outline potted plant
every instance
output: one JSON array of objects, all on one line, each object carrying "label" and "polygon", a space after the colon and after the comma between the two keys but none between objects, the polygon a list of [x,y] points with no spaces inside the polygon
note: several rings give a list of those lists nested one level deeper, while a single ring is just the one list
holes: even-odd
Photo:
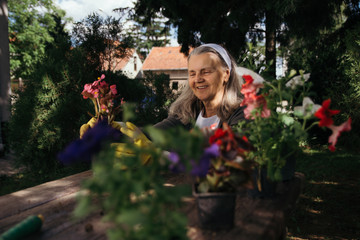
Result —
[{"label": "potted plant", "polygon": [[332,116],[339,113],[339,111],[330,109],[330,99],[326,100],[320,105],[315,104],[309,97],[310,82],[308,80],[309,74],[292,77],[296,72],[292,72],[289,76],[279,79],[275,79],[271,81],[257,82],[249,75],[242,75],[245,82],[242,86],[241,94],[245,97],[241,105],[246,107],[244,111],[246,120],[240,122],[235,131],[240,134],[247,136],[250,142],[256,150],[249,153],[249,157],[255,161],[255,170],[254,174],[255,186],[255,190],[251,192],[253,196],[268,197],[272,197],[278,181],[291,179],[294,176],[296,156],[301,150],[300,144],[307,139],[309,130],[316,125],[320,127],[326,127],[332,130],[332,134],[329,138],[329,150],[334,151],[337,140],[341,132],[351,130],[351,118],[336,127]]},{"label": "potted plant", "polygon": [[[171,164],[169,166],[170,170],[174,172],[182,172],[187,171],[193,178],[193,195],[196,200],[199,221],[201,228],[218,229],[227,229],[233,227],[236,198],[237,193],[246,188],[252,188],[251,176],[252,162],[247,156],[249,152],[255,150],[248,141],[246,137],[242,137],[232,131],[232,130],[225,122],[222,129],[220,128],[213,132],[211,136],[206,137],[199,129],[195,129],[191,132],[174,135],[170,133],[168,137],[164,137],[167,141],[171,150],[168,152],[167,157]],[[188,142],[184,150],[182,145],[172,143],[173,136],[179,136],[187,136],[187,138],[181,137],[181,142]]]}]

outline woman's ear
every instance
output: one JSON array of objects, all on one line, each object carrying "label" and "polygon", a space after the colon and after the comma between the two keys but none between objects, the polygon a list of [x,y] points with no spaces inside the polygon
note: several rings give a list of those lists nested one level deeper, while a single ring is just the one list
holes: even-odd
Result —
[{"label": "woman's ear", "polygon": [[230,70],[227,68],[225,72],[224,79],[224,84],[228,84],[227,83],[230,77]]}]

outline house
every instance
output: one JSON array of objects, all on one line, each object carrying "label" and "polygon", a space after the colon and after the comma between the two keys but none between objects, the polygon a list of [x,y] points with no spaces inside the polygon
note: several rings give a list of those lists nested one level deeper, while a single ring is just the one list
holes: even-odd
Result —
[{"label": "house", "polygon": [[115,57],[112,55],[104,57],[103,68],[102,70],[110,70],[114,72],[117,71],[122,71],[123,74],[129,78],[133,78],[132,79],[136,78],[139,74],[142,67],[142,62],[140,57],[136,51],[135,49],[126,49],[126,52],[121,54],[126,55],[126,56],[121,58],[117,57]]},{"label": "house", "polygon": [[144,75],[148,72],[151,72],[157,74],[163,73],[169,75],[170,79],[170,87],[174,90],[180,89],[181,87],[185,85],[188,77],[187,68],[187,56],[180,52],[181,46],[172,46],[168,47],[153,47],[144,62],[142,66],[142,71]]}]

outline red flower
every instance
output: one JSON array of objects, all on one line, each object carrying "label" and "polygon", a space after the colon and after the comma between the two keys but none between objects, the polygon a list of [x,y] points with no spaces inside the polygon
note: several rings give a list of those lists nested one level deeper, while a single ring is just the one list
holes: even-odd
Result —
[{"label": "red flower", "polygon": [[222,128],[218,128],[215,132],[214,135],[211,136],[209,140],[210,145],[211,144],[216,143],[217,145],[221,145],[222,143],[221,139],[226,135],[226,130],[225,132]]},{"label": "red flower", "polygon": [[333,124],[332,116],[337,114],[341,111],[337,110],[333,110],[329,109],[330,104],[331,100],[329,99],[328,99],[324,101],[323,100],[322,107],[315,112],[314,116],[315,116],[320,119],[319,126],[322,127],[324,126],[327,127]]},{"label": "red flower", "polygon": [[332,134],[329,138],[328,142],[330,143],[329,148],[330,151],[335,151],[335,146],[337,142],[338,137],[340,136],[342,132],[346,131],[350,131],[351,129],[351,118],[350,118],[345,122],[343,123],[339,126],[331,125],[327,127],[332,130]]}]

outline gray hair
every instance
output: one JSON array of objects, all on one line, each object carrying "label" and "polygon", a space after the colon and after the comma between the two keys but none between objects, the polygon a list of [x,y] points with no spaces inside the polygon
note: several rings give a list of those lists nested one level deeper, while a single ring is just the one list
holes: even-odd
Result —
[{"label": "gray hair", "polygon": [[[242,97],[240,92],[241,88],[241,83],[238,75],[236,72],[236,64],[233,58],[228,54],[231,60],[231,67],[230,76],[228,81],[225,87],[221,105],[217,111],[217,115],[222,122],[227,122],[226,121],[230,116],[239,106],[242,100]],[[188,82],[177,99],[170,107],[169,114],[177,118],[184,124],[188,124],[191,120],[195,120],[200,111],[204,108],[202,103],[195,95],[191,89]],[[215,49],[205,45],[206,46],[201,45],[193,50],[188,57],[188,62],[192,55],[198,55],[211,52],[217,55],[221,61],[220,61],[225,69],[229,69],[227,64],[222,57]]]}]

